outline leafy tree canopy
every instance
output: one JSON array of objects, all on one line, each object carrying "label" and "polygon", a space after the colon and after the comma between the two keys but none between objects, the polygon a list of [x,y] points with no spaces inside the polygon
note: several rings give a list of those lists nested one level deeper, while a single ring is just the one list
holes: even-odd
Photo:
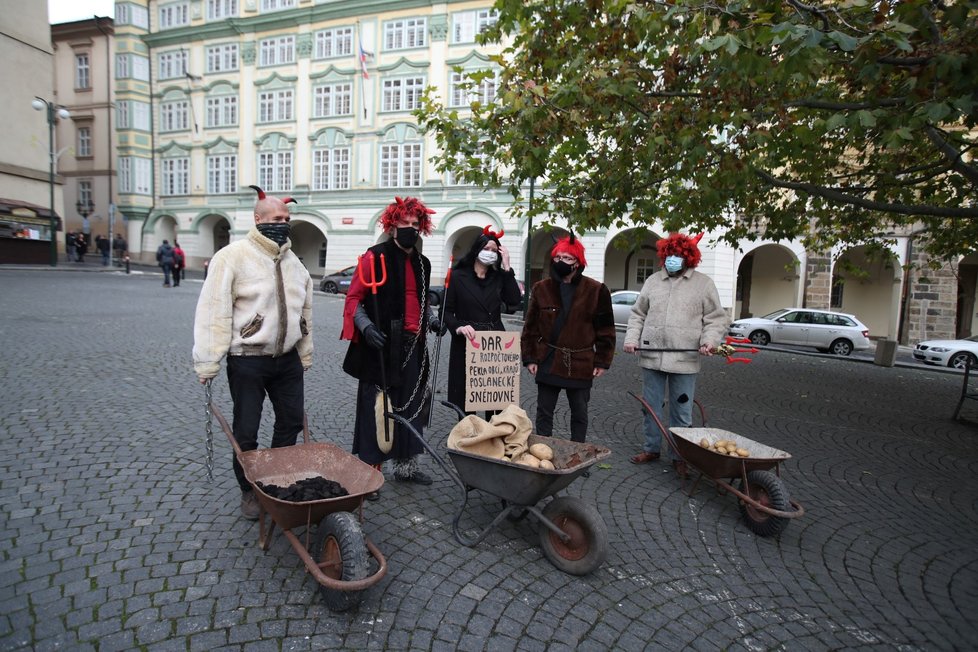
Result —
[{"label": "leafy tree canopy", "polygon": [[[978,170],[974,158],[978,128],[978,3],[932,0],[869,2],[864,0],[802,1],[496,0],[500,20],[480,37],[485,44],[504,43],[501,55],[491,57],[500,77],[495,102],[474,101],[462,111],[442,105],[430,89],[416,117],[441,147],[435,164],[483,187],[509,187],[517,212],[526,211],[521,192],[530,179],[540,179],[546,198],[532,212],[561,214],[577,229],[662,221],[667,230],[712,231],[732,244],[743,238],[802,239],[810,249],[884,239],[884,234],[926,228],[925,244],[936,257],[949,258],[973,250],[978,242]],[[468,74],[474,92],[492,72]]]}]

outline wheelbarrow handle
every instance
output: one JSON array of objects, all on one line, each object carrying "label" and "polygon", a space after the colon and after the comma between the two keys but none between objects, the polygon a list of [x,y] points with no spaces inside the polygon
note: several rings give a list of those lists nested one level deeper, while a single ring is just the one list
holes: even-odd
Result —
[{"label": "wheelbarrow handle", "polygon": [[[243,452],[235,438],[232,430],[224,416],[215,404],[211,404],[210,408],[214,416],[218,421],[221,427],[229,441],[236,455],[240,456]],[[312,441],[309,433],[307,413],[303,412],[303,431],[304,443],[309,443]]]}]

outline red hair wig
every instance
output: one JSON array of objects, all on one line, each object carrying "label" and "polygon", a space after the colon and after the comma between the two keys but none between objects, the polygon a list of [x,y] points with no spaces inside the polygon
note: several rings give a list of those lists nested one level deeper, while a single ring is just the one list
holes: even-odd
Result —
[{"label": "red hair wig", "polygon": [[394,227],[405,218],[418,217],[418,230],[425,235],[430,235],[433,225],[430,216],[436,212],[429,208],[419,199],[412,197],[403,198],[395,197],[395,201],[386,207],[380,218],[380,222],[383,230],[387,231]]},{"label": "red hair wig", "polygon": [[585,268],[587,265],[584,248],[581,242],[571,233],[568,237],[562,238],[556,242],[550,253],[551,258],[557,255],[564,254],[574,256],[578,261],[581,268]]},{"label": "red hair wig", "polygon": [[660,260],[663,264],[668,256],[679,256],[683,258],[687,268],[696,268],[701,261],[701,253],[698,247],[699,240],[703,237],[703,232],[693,237],[678,233],[672,233],[666,238],[659,239],[656,243],[657,252]]}]

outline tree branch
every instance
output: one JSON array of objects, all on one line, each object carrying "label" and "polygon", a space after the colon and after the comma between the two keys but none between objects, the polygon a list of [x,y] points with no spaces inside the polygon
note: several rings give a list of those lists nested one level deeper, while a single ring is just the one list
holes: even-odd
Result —
[{"label": "tree branch", "polygon": [[949,160],[952,169],[960,174],[970,181],[974,185],[978,185],[978,168],[967,164],[963,161],[961,153],[956,149],[941,135],[940,131],[932,126],[927,126],[924,132],[945,158]]},{"label": "tree branch", "polygon": [[859,110],[903,105],[907,99],[902,97],[886,98],[870,102],[856,103],[831,102],[822,100],[804,99],[786,103],[786,106],[794,108],[803,108],[824,109],[836,111],[851,110]]},{"label": "tree branch", "polygon": [[756,174],[765,182],[779,188],[789,189],[820,197],[836,203],[852,205],[869,210],[916,216],[947,217],[978,218],[978,207],[968,208],[962,208],[922,205],[914,206],[873,201],[831,188],[809,183],[784,181],[777,178],[763,170],[757,170]]}]

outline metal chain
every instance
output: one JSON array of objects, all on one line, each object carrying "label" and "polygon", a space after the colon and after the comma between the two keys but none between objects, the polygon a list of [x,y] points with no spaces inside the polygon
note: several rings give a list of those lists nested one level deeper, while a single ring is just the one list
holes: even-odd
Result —
[{"label": "metal chain", "polygon": [[[429,364],[427,335],[423,333],[424,327],[424,316],[427,310],[427,288],[425,281],[424,259],[420,258],[421,274],[421,296],[419,328],[411,342],[411,346],[401,365],[401,371],[405,369],[410,359],[410,353],[418,343],[418,338],[423,338],[424,345],[421,368],[417,376],[415,385],[410,396],[403,406],[399,408],[392,403],[391,407],[393,412],[401,412],[407,409],[416,397],[418,390],[422,384],[421,380],[424,376]],[[424,408],[429,389],[427,383],[424,382],[425,392],[415,413],[406,419],[412,422]]]},{"label": "metal chain", "polygon": [[206,459],[205,464],[209,481],[213,483],[213,443],[212,420],[213,416],[212,405],[212,395],[211,380],[204,382],[205,395],[206,399],[205,410],[206,421],[205,430],[206,435],[205,439]]}]

